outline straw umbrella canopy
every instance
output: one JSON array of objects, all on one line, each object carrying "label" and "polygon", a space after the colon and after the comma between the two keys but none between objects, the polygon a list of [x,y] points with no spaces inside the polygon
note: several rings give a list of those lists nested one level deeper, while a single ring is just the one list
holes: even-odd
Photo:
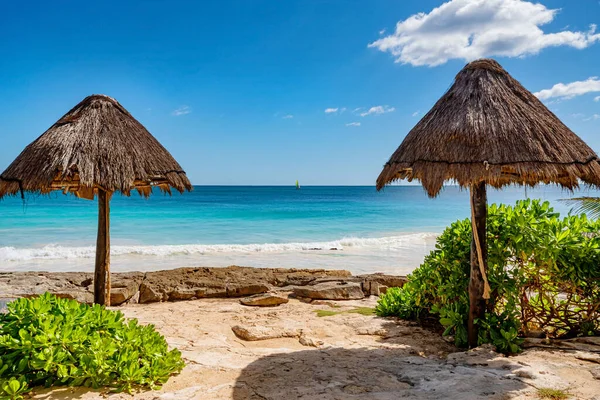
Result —
[{"label": "straw umbrella canopy", "polygon": [[181,167],[164,147],[122,106],[113,98],[103,95],[93,95],[86,98],[67,113],[38,138],[24,149],[21,153],[0,176],[0,199],[7,195],[22,194],[27,191],[45,194],[58,189],[66,193],[73,193],[78,197],[93,200],[97,195],[99,206],[99,219],[95,266],[94,289],[94,299],[96,303],[110,305],[110,272],[109,200],[113,192],[119,192],[129,196],[132,190],[137,190],[143,197],[148,197],[155,185],[165,192],[171,193],[171,187],[180,192],[190,191],[192,186]]},{"label": "straw umbrella canopy", "polygon": [[484,315],[489,289],[486,276],[487,262],[486,229],[487,203],[486,184],[498,188],[511,184],[534,186],[539,183],[553,183],[571,190],[579,185],[580,181],[594,185],[600,185],[600,168],[597,155],[590,147],[558,119],[544,104],[512,77],[493,59],[481,59],[468,64],[459,72],[450,88],[408,134],[384,167],[377,180],[377,190],[398,179],[419,180],[430,197],[436,197],[447,180],[456,181],[461,187],[470,189],[473,231],[471,247],[471,267],[469,289],[470,306],[468,330],[470,347],[477,345],[477,330],[473,320]]}]

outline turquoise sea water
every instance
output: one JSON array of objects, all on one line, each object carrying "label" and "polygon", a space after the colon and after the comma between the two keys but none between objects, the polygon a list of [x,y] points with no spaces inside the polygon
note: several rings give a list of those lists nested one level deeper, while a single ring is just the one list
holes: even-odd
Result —
[{"label": "turquoise sea water", "polygon": [[[115,195],[111,202],[112,271],[173,268],[183,266],[224,266],[234,264],[261,267],[342,268],[358,273],[370,272],[407,273],[419,265],[425,254],[433,248],[435,237],[452,221],[469,216],[468,192],[453,186],[446,187],[436,199],[429,199],[420,186],[392,186],[379,193],[372,187],[302,187],[299,191],[292,187],[261,187],[197,186],[192,193],[168,195],[156,193],[148,199]],[[15,270],[80,270],[89,271],[93,269],[97,223],[97,203],[57,193],[46,196],[26,195],[26,199],[10,198],[0,201],[0,271]],[[502,191],[489,190],[489,202],[511,203],[526,197],[548,199],[559,211],[568,212],[569,206],[556,200],[573,196],[559,188],[543,186],[535,189],[509,188]],[[584,189],[575,195],[599,195]]]}]

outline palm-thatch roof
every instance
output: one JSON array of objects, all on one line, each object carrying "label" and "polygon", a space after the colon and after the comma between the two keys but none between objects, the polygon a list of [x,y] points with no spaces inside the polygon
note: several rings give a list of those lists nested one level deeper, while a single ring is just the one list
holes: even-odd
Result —
[{"label": "palm-thatch roof", "polygon": [[481,59],[468,64],[458,73],[452,86],[408,134],[400,146],[385,165],[377,180],[377,189],[398,179],[419,179],[431,197],[437,195],[445,181],[453,180],[464,187],[484,181],[491,186],[498,187],[510,184],[533,185],[540,183],[555,183],[570,189],[577,187],[580,180],[588,184],[600,185],[600,168],[596,153],[565,125],[537,98],[506,72],[495,60]]},{"label": "palm-thatch roof", "polygon": [[103,95],[92,95],[83,100],[28,146],[0,176],[0,197],[26,191],[47,193],[53,190],[60,190],[74,192],[82,197],[93,198],[94,192],[99,188],[107,192],[121,192],[128,195],[133,188],[146,197],[150,194],[152,186],[157,186],[169,193],[171,187],[181,192],[191,190],[192,186],[181,167],[164,147],[122,106],[113,98]]}]

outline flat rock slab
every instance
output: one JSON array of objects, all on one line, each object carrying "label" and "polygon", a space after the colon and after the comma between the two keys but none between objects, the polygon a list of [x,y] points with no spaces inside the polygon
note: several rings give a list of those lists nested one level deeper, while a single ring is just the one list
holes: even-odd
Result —
[{"label": "flat rock slab", "polygon": [[289,329],[280,327],[266,326],[250,326],[246,327],[238,325],[232,327],[233,333],[239,338],[246,341],[256,341],[283,338],[295,338],[300,337],[301,331],[297,329]]},{"label": "flat rock slab", "polygon": [[[132,273],[128,274],[113,274],[111,285],[111,305],[116,306],[123,304],[129,301],[138,294],[140,285],[144,278],[145,274],[141,273]],[[93,292],[91,284],[88,289]]]},{"label": "flat rock slab", "polygon": [[[241,297],[268,292],[273,286],[281,280],[285,280],[285,276],[294,274],[309,275],[309,271],[301,270],[258,269],[254,268],[232,266],[225,268],[182,268],[174,270],[151,272],[147,273],[140,287],[140,303],[145,303],[165,301],[176,301],[207,298]],[[330,272],[316,271],[315,276],[328,275]]]},{"label": "flat rock slab", "polygon": [[[47,292],[52,293],[61,298],[73,299],[83,303],[93,303],[93,273],[66,272],[7,272],[0,274],[0,293],[2,297],[15,298],[26,298],[35,297]],[[111,300],[114,305],[120,304],[134,295],[145,274],[138,272],[113,274],[113,286],[116,290],[111,296]]]},{"label": "flat rock slab", "polygon": [[390,287],[402,287],[408,280],[406,276],[402,276],[388,275],[380,273],[373,274],[367,274],[356,276],[365,282],[375,282],[383,286]]},{"label": "flat rock slab", "polygon": [[353,282],[327,282],[310,286],[296,287],[293,291],[296,296],[303,298],[307,298],[315,300],[358,300],[365,297],[361,284]]},{"label": "flat rock slab", "polygon": [[278,295],[271,293],[264,293],[240,299],[240,303],[247,306],[252,306],[265,307],[276,306],[287,303],[289,302],[288,298]]},{"label": "flat rock slab", "polygon": [[[203,298],[237,298],[266,293],[273,290],[305,292],[301,288],[306,288],[309,295],[296,294],[300,297],[335,300],[360,299],[367,295],[378,295],[388,287],[402,285],[406,278],[380,274],[356,276],[345,270],[263,268],[231,266],[224,268],[187,268],[143,273],[137,272],[111,274],[112,287],[111,294],[111,305],[116,306],[127,303],[147,303],[191,300]],[[33,297],[49,292],[60,297],[74,299],[83,303],[93,303],[93,274],[72,272],[0,272],[0,296],[5,298]]]}]

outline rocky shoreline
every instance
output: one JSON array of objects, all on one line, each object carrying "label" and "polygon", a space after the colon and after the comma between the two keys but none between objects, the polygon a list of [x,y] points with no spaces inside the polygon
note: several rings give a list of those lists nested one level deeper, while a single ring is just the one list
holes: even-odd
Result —
[{"label": "rocky shoreline", "polygon": [[[187,365],[181,373],[173,377],[158,391],[144,391],[132,395],[110,393],[107,389],[93,390],[82,387],[35,388],[32,399],[65,399],[98,400],[108,396],[112,399],[161,400],[185,399],[222,400],[301,398],[331,400],[339,399],[390,400],[400,398],[447,400],[478,399],[504,400],[508,399],[531,400],[538,399],[543,390],[553,390],[570,398],[600,400],[600,341],[596,338],[580,338],[554,343],[541,339],[526,339],[523,353],[513,357],[498,355],[490,344],[464,353],[444,340],[439,333],[426,329],[414,322],[376,316],[373,312],[379,294],[389,287],[402,286],[407,278],[380,274],[354,276],[348,271],[252,268],[232,266],[225,268],[182,268],[168,271],[112,274],[113,286],[112,300],[128,318],[137,318],[141,324],[152,324],[167,340],[170,346],[181,351]],[[92,273],[57,273],[15,272],[0,274],[0,309],[2,299],[36,296],[47,291],[59,296],[92,302]]]},{"label": "rocky shoreline", "polygon": [[[184,268],[151,272],[112,273],[111,305],[117,306],[129,303],[141,303],[169,302],[207,298],[238,298],[268,293],[272,293],[278,297],[294,297],[307,302],[314,300],[357,300],[373,295],[377,296],[388,288],[402,286],[406,281],[406,277],[380,274],[374,274],[354,276],[347,270],[260,268],[232,266],[224,268]],[[73,272],[1,272],[0,277],[0,301],[23,297],[32,297],[48,292],[64,298],[70,298],[85,303],[93,303],[93,273]]]}]

